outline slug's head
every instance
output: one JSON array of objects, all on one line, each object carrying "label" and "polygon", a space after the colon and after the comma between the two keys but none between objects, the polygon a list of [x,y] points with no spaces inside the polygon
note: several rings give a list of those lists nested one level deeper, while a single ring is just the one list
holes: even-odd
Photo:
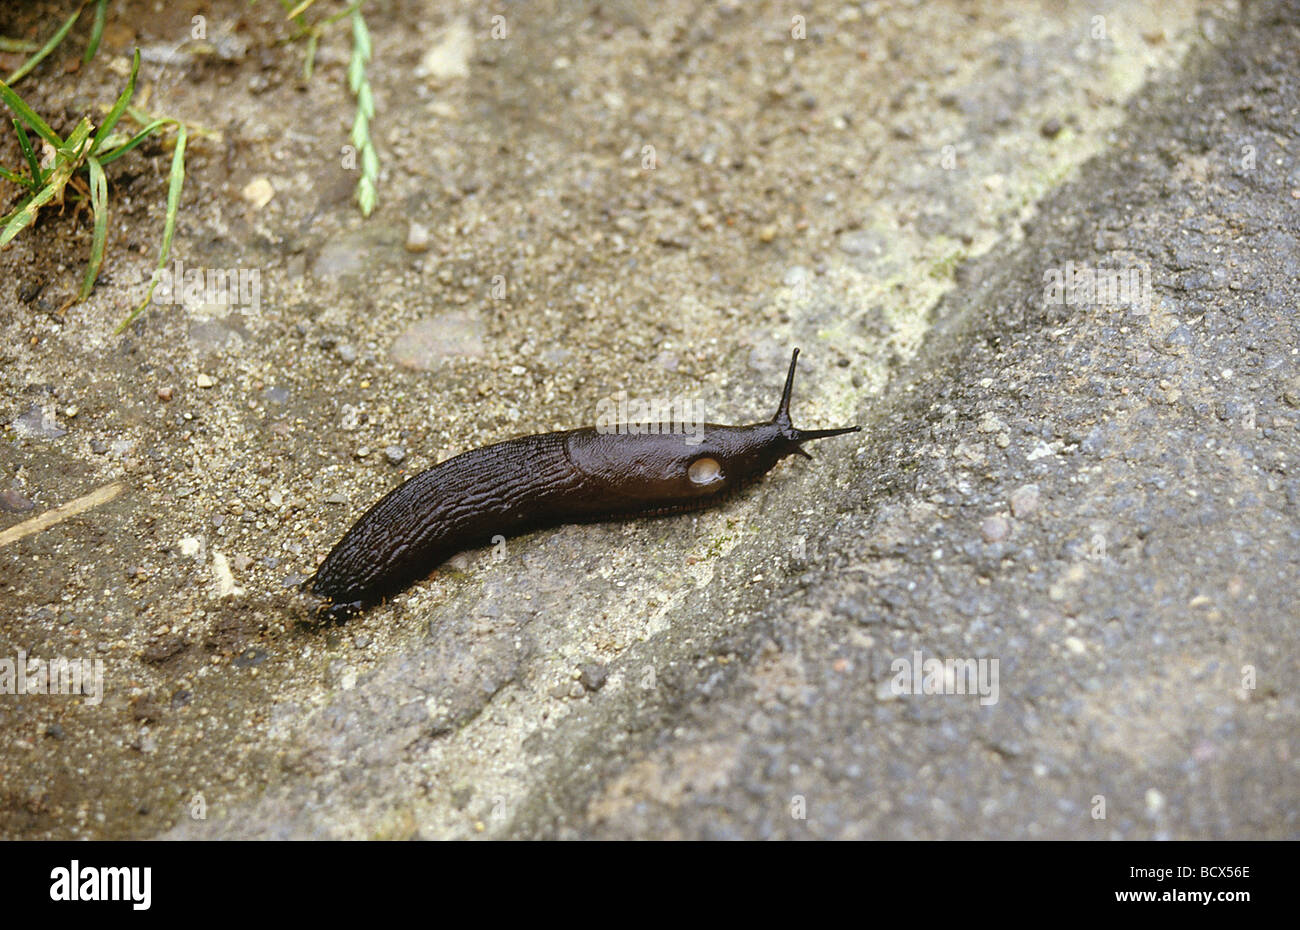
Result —
[{"label": "slug's head", "polygon": [[805,431],[792,426],[789,410],[794,376],[799,350],[795,348],[778,409],[770,421],[746,426],[704,425],[703,433],[688,440],[679,435],[613,436],[582,435],[570,443],[570,459],[586,474],[597,478],[631,508],[634,504],[665,509],[701,506],[762,476],[786,456],[797,454],[811,458],[802,447],[805,442],[858,431],[859,426]]},{"label": "slug's head", "polygon": [[769,422],[739,427],[711,427],[706,430],[704,439],[685,467],[686,478],[692,489],[705,495],[737,488],[765,474],[783,458],[795,454],[812,459],[802,446],[809,441],[860,431],[858,426],[803,431],[793,426],[790,411],[793,383],[799,351],[796,347],[793,352],[781,398],[776,413]]}]

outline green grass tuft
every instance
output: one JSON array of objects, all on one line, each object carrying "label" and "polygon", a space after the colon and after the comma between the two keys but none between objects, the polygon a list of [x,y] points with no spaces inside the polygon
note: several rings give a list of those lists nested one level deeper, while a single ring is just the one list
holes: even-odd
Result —
[{"label": "green grass tuft", "polygon": [[187,133],[184,124],[177,123],[178,131],[171,167],[167,207],[162,246],[158,262],[145,298],[141,303],[115,330],[115,335],[124,331],[149,305],[161,272],[165,266],[169,256],[171,243],[175,228],[184,176],[184,155],[187,139]]},{"label": "green grass tuft", "polygon": [[[15,115],[12,122],[25,162],[26,174],[0,166],[0,177],[25,189],[26,193],[10,213],[0,218],[0,248],[4,248],[21,232],[33,224],[42,207],[62,203],[68,188],[84,201],[88,199],[93,218],[92,246],[87,268],[79,291],[62,309],[89,296],[102,266],[107,242],[108,188],[104,167],[135,148],[147,138],[172,126],[177,126],[177,144],[172,163],[160,269],[168,256],[184,177],[185,126],[174,119],[153,119],[132,136],[114,131],[124,115],[129,113],[140,65],[138,48],[133,55],[130,74],[126,86],[97,130],[87,116],[82,118],[67,139],[63,139],[5,82],[0,82],[0,99]],[[54,149],[54,160],[48,170],[41,168],[28,135],[29,128]],[[119,328],[119,332],[147,307],[153,291],[152,284],[145,300]],[[66,23],[57,39],[61,39],[69,27]]]}]

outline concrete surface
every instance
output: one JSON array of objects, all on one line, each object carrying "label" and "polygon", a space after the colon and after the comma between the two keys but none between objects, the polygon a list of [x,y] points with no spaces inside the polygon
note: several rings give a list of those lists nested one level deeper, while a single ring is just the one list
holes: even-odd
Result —
[{"label": "concrete surface", "polygon": [[[269,9],[214,8],[211,28],[236,37],[156,81],[158,104],[221,131],[195,143],[176,253],[192,266],[259,270],[260,307],[162,306],[121,338],[110,331],[142,289],[160,226],[165,150],[118,178],[127,216],[96,294],[60,319],[41,303],[77,281],[88,237],[71,216],[47,220],[0,257],[6,500],[0,530],[116,480],[127,490],[88,512],[0,547],[1,651],[104,658],[105,700],[0,695],[0,828],[6,836],[873,838],[1296,838],[1300,392],[1295,313],[1300,272],[1300,7],[1111,4],[1099,12],[969,3],[810,5],[802,40],[778,5],[668,3],[507,12],[506,39],[453,4],[397,4],[370,9],[382,175],[379,212],[363,223],[350,200],[355,174],[336,166],[352,113],[341,84],[346,32],[323,43],[321,71],[303,87]],[[305,625],[310,605],[290,589],[373,498],[443,456],[502,437],[583,424],[608,394],[697,397],[723,423],[769,415],[791,345],[804,348],[793,413],[799,426],[863,422],[864,434],[824,443],[724,509],[662,520],[561,528],[464,556],[389,604],[337,628]],[[986,694],[900,694],[898,664],[918,657],[998,666]],[[1087,268],[1139,269],[1136,295],[1053,294],[1054,276]],[[184,32],[184,6],[138,35],[120,23],[112,54]],[[49,109],[60,92],[52,81],[32,94]]]}]

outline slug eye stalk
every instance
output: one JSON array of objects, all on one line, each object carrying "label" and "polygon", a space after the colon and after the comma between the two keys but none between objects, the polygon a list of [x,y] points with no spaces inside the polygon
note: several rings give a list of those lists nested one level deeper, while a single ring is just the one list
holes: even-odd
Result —
[{"label": "slug eye stalk", "polygon": [[859,431],[861,427],[856,425],[847,427],[812,430],[799,430],[792,425],[789,410],[791,400],[794,376],[800,349],[794,348],[792,357],[779,406],[771,422],[780,428],[783,436],[787,441],[794,444],[796,453],[811,460],[811,455],[801,448],[802,443]]}]

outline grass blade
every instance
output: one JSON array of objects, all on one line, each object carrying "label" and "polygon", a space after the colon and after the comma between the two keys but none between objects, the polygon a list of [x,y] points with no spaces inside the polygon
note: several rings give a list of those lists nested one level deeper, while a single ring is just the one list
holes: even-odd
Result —
[{"label": "grass blade", "polygon": [[11,212],[0,218],[0,228],[6,227],[10,221],[26,208],[36,194],[28,194],[22,198]]},{"label": "grass blade", "polygon": [[99,46],[105,24],[107,0],[98,0],[96,7],[90,40],[83,56],[83,64],[88,64],[93,58]]},{"label": "grass blade", "polygon": [[49,176],[46,186],[30,199],[25,206],[14,214],[0,234],[0,249],[4,248],[16,235],[33,222],[39,210],[45,205],[57,197],[61,198],[64,189],[74,170],[74,163],[61,159]]},{"label": "grass blade", "polygon": [[136,147],[157,131],[160,127],[171,124],[181,125],[176,121],[167,117],[153,120],[146,125],[126,142],[99,157],[101,165],[107,165]]},{"label": "grass blade", "polygon": [[38,191],[40,187],[39,183],[32,179],[23,177],[0,166],[0,177],[33,191]]},{"label": "grass blade", "polygon": [[23,65],[17,70],[11,74],[5,83],[11,85],[19,81],[33,69],[60,44],[80,16],[85,7],[80,4],[49,41],[39,50]]},{"label": "grass blade", "polygon": [[315,3],[315,0],[303,0],[290,11],[286,15],[286,19],[294,19],[301,15],[311,6]]},{"label": "grass blade", "polygon": [[309,81],[314,73],[314,65],[317,52],[318,42],[318,37],[315,33],[311,33],[308,38],[303,68],[303,81]]},{"label": "grass blade", "polygon": [[38,46],[33,42],[0,36],[0,52],[15,53],[32,52],[37,50]]},{"label": "grass blade", "polygon": [[83,117],[74,130],[61,146],[57,147],[58,154],[73,163],[78,166],[86,153],[86,142],[89,137],[92,126],[88,117]]},{"label": "grass blade", "polygon": [[77,301],[83,300],[90,294],[98,275],[105,251],[107,220],[107,190],[106,175],[100,163],[93,155],[87,158],[90,180],[91,204],[94,218],[92,246],[90,259]]},{"label": "grass blade", "polygon": [[38,187],[44,182],[45,174],[41,169],[23,125],[18,119],[14,118],[12,122],[18,137],[20,147],[27,162],[33,180]]},{"label": "grass blade", "polygon": [[356,0],[350,6],[328,17],[322,22],[321,26],[330,26],[349,16],[362,5],[363,0]]},{"label": "grass blade", "polygon": [[56,148],[62,146],[63,142],[55,132],[4,82],[0,82],[0,97],[14,112],[19,117],[39,135]]},{"label": "grass blade", "polygon": [[140,62],[140,52],[137,47],[134,53],[131,71],[126,87],[113,106],[103,123],[96,132],[89,151],[93,155],[108,136],[127,108],[134,94],[136,80]]},{"label": "grass blade", "polygon": [[160,252],[159,261],[145,297],[141,304],[115,329],[114,334],[120,334],[148,307],[161,272],[168,261],[184,177],[184,154],[187,138],[185,124],[178,124],[178,133],[171,168],[166,216],[162,246]]}]

